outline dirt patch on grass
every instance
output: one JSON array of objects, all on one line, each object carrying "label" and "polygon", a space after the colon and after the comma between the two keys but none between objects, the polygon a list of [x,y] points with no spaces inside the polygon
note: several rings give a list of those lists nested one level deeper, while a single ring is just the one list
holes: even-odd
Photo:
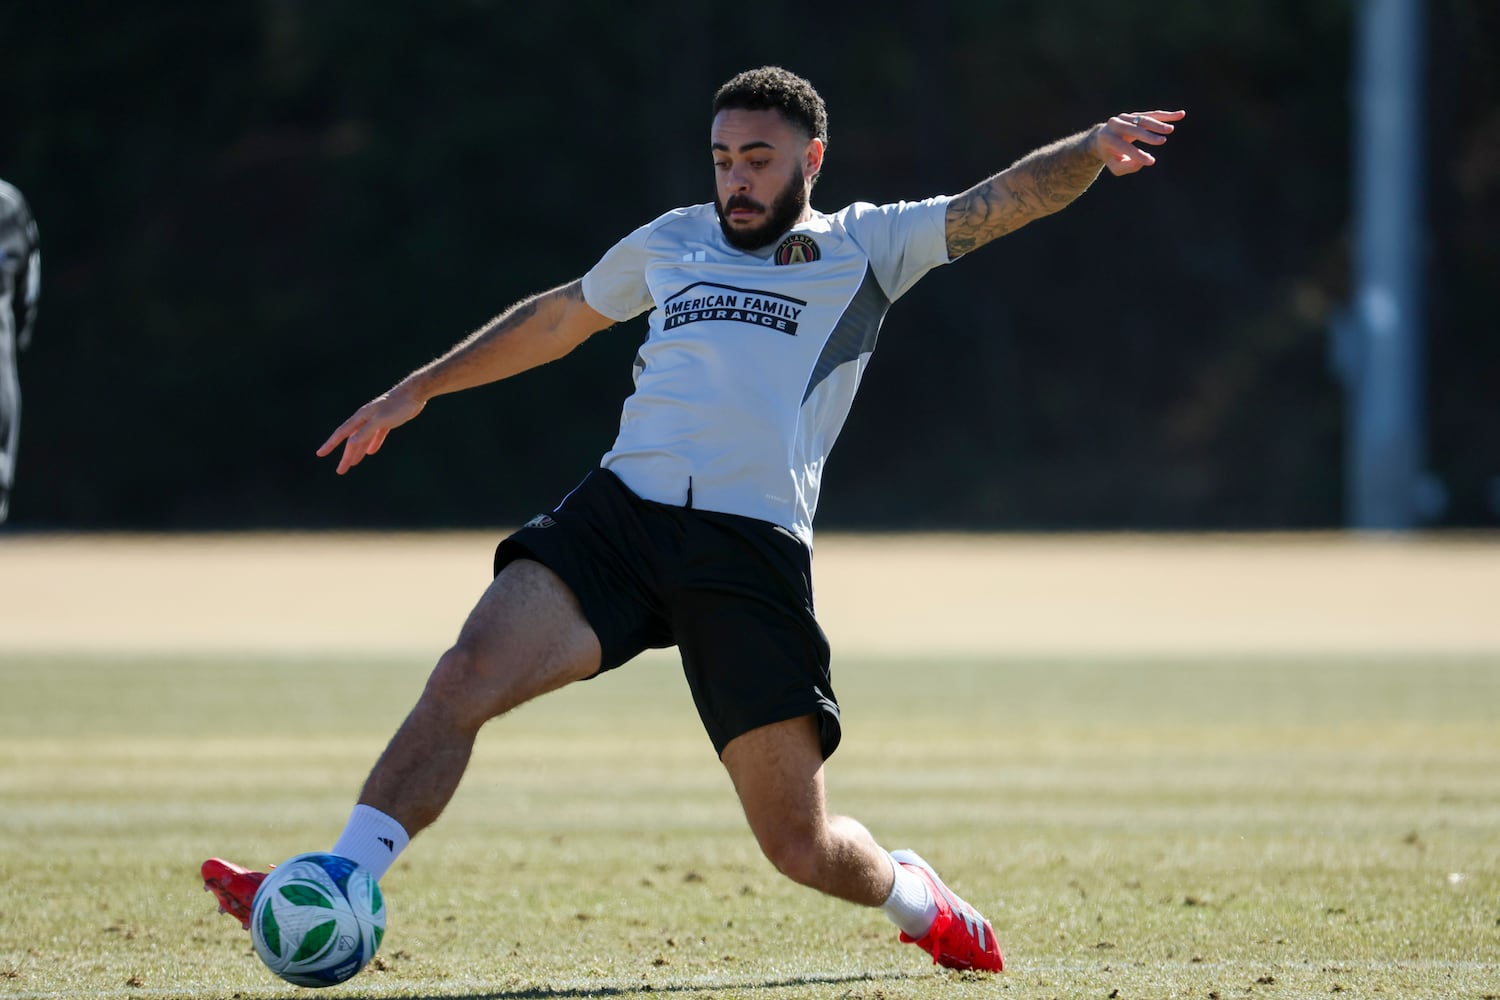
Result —
[{"label": "dirt patch on grass", "polygon": [[[1028,654],[1361,653],[1429,651],[1438,654],[1500,651],[1500,619],[1494,599],[1500,575],[1500,540],[1311,535],[1193,536],[824,535],[819,538],[815,567],[820,618],[840,653]],[[0,538],[0,656],[8,651],[440,652],[487,583],[496,533],[21,536]]]}]

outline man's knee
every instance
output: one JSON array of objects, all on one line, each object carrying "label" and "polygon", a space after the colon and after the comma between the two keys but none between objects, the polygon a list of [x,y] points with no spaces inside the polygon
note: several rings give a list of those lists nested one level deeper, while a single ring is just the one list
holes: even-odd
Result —
[{"label": "man's knee", "polygon": [[764,854],[779,872],[799,884],[815,887],[820,886],[827,859],[827,839],[820,830],[811,825],[787,823],[775,825],[771,830],[756,830],[758,841]]},{"label": "man's knee", "polygon": [[566,637],[517,635],[503,628],[490,631],[467,626],[455,644],[442,654],[430,677],[421,699],[425,707],[453,725],[476,731],[481,725],[547,692],[588,676],[597,669],[597,644],[588,633],[593,645],[580,653],[567,646]]},{"label": "man's knee", "polygon": [[430,675],[419,704],[422,709],[449,725],[468,731],[477,731],[485,722],[512,707],[505,703],[503,678],[493,659],[470,642],[461,640],[442,654]]}]

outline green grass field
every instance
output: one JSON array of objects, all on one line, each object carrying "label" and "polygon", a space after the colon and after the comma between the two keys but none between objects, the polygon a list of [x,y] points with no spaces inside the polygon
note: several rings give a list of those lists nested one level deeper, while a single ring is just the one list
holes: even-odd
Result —
[{"label": "green grass field", "polygon": [[[330,996],[455,998],[963,998],[1500,997],[1500,656],[1057,658],[844,656],[834,664],[847,735],[828,772],[832,807],[862,819],[888,847],[915,846],[994,922],[1011,969],[996,977],[937,971],[878,914],[824,899],[780,879],[761,858],[697,721],[672,656],[664,654],[550,697],[490,726],[455,804],[384,879],[391,926],[377,963]],[[332,844],[367,768],[421,686],[431,658],[14,653],[0,653],[0,998],[143,997],[262,998],[307,994],[274,980],[251,954],[247,937],[200,891],[196,865],[213,853],[259,865]]]}]

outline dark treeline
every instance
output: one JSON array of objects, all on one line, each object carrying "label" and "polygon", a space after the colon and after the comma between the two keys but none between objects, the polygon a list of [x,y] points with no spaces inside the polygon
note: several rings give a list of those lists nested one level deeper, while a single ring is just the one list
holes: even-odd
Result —
[{"label": "dark treeline", "polygon": [[[13,523],[22,528],[452,527],[514,523],[554,503],[610,444],[644,320],[604,332],[564,362],[499,385],[439,400],[346,480],[312,452],[349,411],[517,299],[580,275],[618,238],[669,208],[710,199],[709,102],[717,83],[746,66],[780,62],[810,77],[830,103],[831,145],[813,203],[822,209],[959,191],[1041,144],[1120,111],[1185,106],[1190,115],[1154,169],[1132,178],[1102,177],[1078,204],[929,277],[891,310],[860,399],[826,473],[822,527],[1243,528],[1336,526],[1342,519],[1343,394],[1329,364],[1328,327],[1349,294],[1352,0],[1071,0],[709,4],[691,3],[278,0],[115,4],[41,0],[0,5],[7,97],[0,118],[0,173],[28,195],[43,232],[45,289],[35,343],[21,361],[25,408]],[[1500,7],[1491,0],[1434,0],[1429,6],[1428,117],[1409,126],[1429,158],[1428,432],[1430,463],[1450,494],[1444,525],[1495,525],[1500,457],[1500,346],[1492,290],[1500,264]]]}]

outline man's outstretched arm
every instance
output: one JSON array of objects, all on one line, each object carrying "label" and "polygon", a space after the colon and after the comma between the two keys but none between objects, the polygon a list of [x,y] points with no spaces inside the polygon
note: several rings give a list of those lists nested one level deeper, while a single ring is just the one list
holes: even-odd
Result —
[{"label": "man's outstretched arm", "polygon": [[949,258],[957,258],[1034,220],[1062,209],[1086,190],[1105,166],[1116,176],[1132,173],[1156,162],[1154,155],[1134,143],[1161,146],[1175,129],[1174,123],[1185,117],[1185,111],[1156,111],[1121,115],[1030,153],[1005,170],[951,199],[946,211],[946,236]]},{"label": "man's outstretched arm", "polygon": [[581,279],[528,298],[500,314],[435,360],[408,375],[388,391],[365,404],[336,429],[316,453],[326,457],[342,443],[344,448],[336,471],[341,475],[380,449],[390,431],[417,416],[431,398],[497,381],[563,357],[594,333],[615,322],[592,309],[583,298]]}]

